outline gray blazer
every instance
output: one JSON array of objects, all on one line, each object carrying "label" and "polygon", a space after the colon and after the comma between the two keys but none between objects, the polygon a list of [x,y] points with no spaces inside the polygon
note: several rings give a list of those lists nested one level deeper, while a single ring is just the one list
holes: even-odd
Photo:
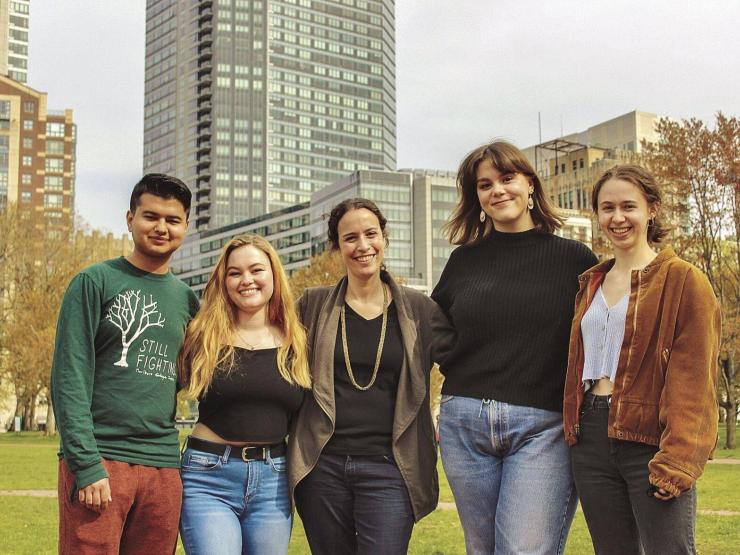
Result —
[{"label": "gray blazer", "polygon": [[[453,344],[454,332],[446,317],[433,300],[420,292],[396,284],[388,273],[382,271],[381,278],[391,289],[398,315],[405,356],[400,375],[394,414],[392,447],[394,457],[407,488],[416,522],[435,509],[438,501],[438,478],[436,468],[437,453],[429,404],[430,370],[434,362],[441,362]],[[308,332],[309,359],[313,381],[312,394],[307,394],[294,422],[289,439],[288,454],[288,470],[291,498],[297,485],[315,466],[324,447],[334,433],[335,425],[334,356],[339,317],[348,282],[346,276],[336,286],[307,289],[298,302],[299,315]]]}]

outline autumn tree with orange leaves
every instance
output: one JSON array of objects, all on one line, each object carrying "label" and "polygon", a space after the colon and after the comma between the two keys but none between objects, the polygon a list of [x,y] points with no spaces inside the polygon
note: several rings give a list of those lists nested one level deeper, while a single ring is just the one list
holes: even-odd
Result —
[{"label": "autumn tree with orange leaves", "polygon": [[656,143],[643,142],[644,161],[665,188],[664,208],[675,227],[670,243],[679,255],[699,267],[707,276],[721,304],[723,316],[718,401],[723,410],[726,424],[725,448],[735,448],[736,423],[740,406],[740,376],[737,369],[740,340],[739,312],[740,308],[740,120],[718,113],[712,129],[697,119],[675,121],[661,118],[656,129],[660,140]]}]

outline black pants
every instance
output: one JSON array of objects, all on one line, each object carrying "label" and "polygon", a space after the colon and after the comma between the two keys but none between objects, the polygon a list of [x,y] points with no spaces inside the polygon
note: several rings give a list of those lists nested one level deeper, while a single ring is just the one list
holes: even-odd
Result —
[{"label": "black pants", "polygon": [[609,405],[607,396],[595,396],[587,393],[581,410],[579,442],[571,448],[572,468],[578,493],[596,554],[628,555],[632,554],[665,555],[695,553],[694,533],[695,529],[696,495],[694,488],[671,500],[663,501],[647,495],[649,484],[648,463],[657,451],[657,447],[641,443],[617,440],[607,437]]},{"label": "black pants", "polygon": [[414,521],[413,514],[406,486],[394,461],[389,457],[342,456],[323,454],[312,472],[298,484],[295,495],[298,512],[302,520],[312,555],[406,555]]}]

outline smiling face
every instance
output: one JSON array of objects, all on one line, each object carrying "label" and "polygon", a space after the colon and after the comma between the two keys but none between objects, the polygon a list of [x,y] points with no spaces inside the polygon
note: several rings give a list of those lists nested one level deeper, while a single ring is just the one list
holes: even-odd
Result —
[{"label": "smiling face", "polygon": [[274,291],[273,273],[269,258],[261,249],[251,245],[235,248],[229,255],[226,265],[225,285],[230,301],[237,310],[250,314],[254,314],[260,311],[266,310]]},{"label": "smiling face", "polygon": [[655,208],[650,206],[645,196],[636,185],[621,179],[610,179],[604,183],[598,194],[597,214],[599,224],[602,230],[616,249],[628,250],[636,248],[649,247],[647,236],[649,219],[655,216]]},{"label": "smiling face", "polygon": [[535,190],[525,175],[518,173],[502,173],[494,167],[490,160],[485,159],[479,163],[476,172],[476,187],[478,199],[482,208],[491,219],[497,231],[510,233],[524,231],[534,228],[534,223],[527,205],[529,194]]},{"label": "smiling face", "polygon": [[339,250],[350,277],[362,279],[368,279],[379,272],[384,258],[385,240],[378,217],[366,208],[348,210],[338,222],[337,230]]},{"label": "smiling face", "polygon": [[140,196],[135,212],[127,211],[127,225],[132,237],[136,257],[140,257],[148,261],[167,261],[174,251],[180,246],[187,231],[188,221],[184,206],[179,200],[172,198],[166,199],[149,193],[145,193]]}]

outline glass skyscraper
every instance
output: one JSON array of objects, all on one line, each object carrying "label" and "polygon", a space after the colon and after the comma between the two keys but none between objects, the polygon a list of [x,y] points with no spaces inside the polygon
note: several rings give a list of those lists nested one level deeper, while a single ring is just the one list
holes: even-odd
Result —
[{"label": "glass skyscraper", "polygon": [[394,0],[147,0],[144,170],[176,174],[195,190],[194,219],[197,230],[211,229],[308,201],[312,193],[356,170],[394,170],[396,164]]}]

